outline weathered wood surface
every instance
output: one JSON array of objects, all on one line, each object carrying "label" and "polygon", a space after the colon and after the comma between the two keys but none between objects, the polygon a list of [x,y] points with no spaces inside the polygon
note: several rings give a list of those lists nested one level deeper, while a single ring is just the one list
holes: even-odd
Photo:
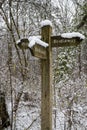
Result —
[{"label": "weathered wood surface", "polygon": [[38,58],[42,59],[46,59],[47,58],[46,53],[46,48],[38,44],[35,44],[30,50],[32,55]]},{"label": "weathered wood surface", "polygon": [[43,26],[41,32],[42,30],[42,40],[49,44],[49,47],[47,49],[47,59],[45,60],[42,59],[41,62],[41,72],[42,70],[41,76],[42,78],[41,85],[42,83],[41,88],[41,130],[52,130],[52,54],[51,39],[51,34],[52,28],[49,26]]},{"label": "weathered wood surface", "polygon": [[23,40],[22,38],[18,44],[19,48],[22,49],[28,49],[29,47],[28,46],[29,42],[28,38],[23,38]]},{"label": "weathered wood surface", "polygon": [[82,40],[81,39],[77,37],[71,38],[64,38],[60,36],[51,36],[51,43],[52,47],[64,47],[71,46],[75,46],[79,45]]}]

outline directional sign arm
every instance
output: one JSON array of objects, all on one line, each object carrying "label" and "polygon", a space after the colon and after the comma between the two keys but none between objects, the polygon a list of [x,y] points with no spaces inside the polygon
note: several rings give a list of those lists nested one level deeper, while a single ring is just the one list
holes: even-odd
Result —
[{"label": "directional sign arm", "polygon": [[[35,45],[30,48],[29,48],[28,43],[29,45],[29,40],[26,38],[22,38],[24,39],[20,39],[17,44],[21,50],[22,49],[30,49],[30,51],[32,55],[33,56],[34,56],[41,59],[46,59],[47,58],[46,53],[46,48],[48,48],[40,45],[41,44],[35,43]],[[44,44],[45,44],[45,43],[44,42]]]},{"label": "directional sign arm", "polygon": [[46,48],[40,45],[36,44],[31,48],[30,47],[31,54],[36,57],[42,59],[46,59],[47,58],[46,53]]},{"label": "directional sign arm", "polygon": [[83,39],[78,38],[80,37],[69,38],[65,38],[61,37],[61,35],[57,36],[51,36],[51,46],[54,47],[60,47],[71,46],[75,46],[79,45],[82,40]]}]

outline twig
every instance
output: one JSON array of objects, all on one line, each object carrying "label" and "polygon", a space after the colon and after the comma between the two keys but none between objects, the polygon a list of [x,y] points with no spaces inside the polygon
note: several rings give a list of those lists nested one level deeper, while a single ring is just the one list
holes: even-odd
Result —
[{"label": "twig", "polygon": [[40,117],[40,115],[35,119],[34,119],[28,127],[28,128],[24,130],[29,130],[32,126],[34,123],[35,122],[37,121],[38,117]]}]

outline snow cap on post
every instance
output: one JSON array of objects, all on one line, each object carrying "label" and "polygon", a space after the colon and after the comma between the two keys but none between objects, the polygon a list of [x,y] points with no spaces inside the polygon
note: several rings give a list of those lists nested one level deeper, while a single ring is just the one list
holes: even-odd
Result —
[{"label": "snow cap on post", "polygon": [[52,22],[49,20],[45,20],[40,23],[41,25],[41,27],[48,26],[48,25],[52,27]]}]

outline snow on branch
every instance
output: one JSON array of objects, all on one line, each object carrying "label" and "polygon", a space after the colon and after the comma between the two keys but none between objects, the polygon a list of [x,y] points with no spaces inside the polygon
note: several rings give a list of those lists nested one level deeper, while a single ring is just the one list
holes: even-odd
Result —
[{"label": "snow on branch", "polygon": [[16,41],[17,46],[21,41],[21,39],[20,39]]},{"label": "snow on branch", "polygon": [[0,3],[0,9],[2,5],[5,1],[5,0],[1,0]]},{"label": "snow on branch", "polygon": [[81,39],[85,39],[85,36],[82,34],[78,32],[74,32],[70,33],[65,33],[61,34],[61,37],[66,38],[73,38],[77,37]]},{"label": "snow on branch", "polygon": [[41,27],[47,26],[48,25],[52,27],[52,22],[49,20],[45,20],[40,23],[41,25]]}]

